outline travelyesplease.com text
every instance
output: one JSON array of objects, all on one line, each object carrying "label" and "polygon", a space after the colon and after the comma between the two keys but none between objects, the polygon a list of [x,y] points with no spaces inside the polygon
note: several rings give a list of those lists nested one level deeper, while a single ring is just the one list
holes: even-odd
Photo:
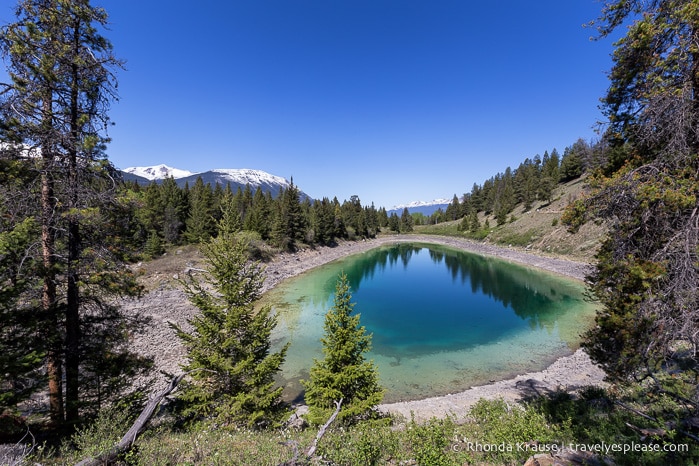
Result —
[{"label": "travelyesplease.com text", "polygon": [[623,454],[645,452],[688,452],[690,447],[686,444],[678,444],[638,443],[634,442],[626,443],[570,443],[566,444],[560,443],[540,443],[534,442],[498,443],[494,444],[475,442],[464,439],[453,441],[451,449],[456,452],[513,452],[548,453],[554,454],[566,449],[581,452],[586,452],[605,455],[612,453],[619,453]]}]

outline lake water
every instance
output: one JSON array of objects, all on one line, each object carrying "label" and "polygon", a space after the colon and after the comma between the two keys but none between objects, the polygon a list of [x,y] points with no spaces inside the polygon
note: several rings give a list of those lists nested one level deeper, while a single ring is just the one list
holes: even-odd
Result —
[{"label": "lake water", "polygon": [[361,314],[361,323],[373,336],[371,352],[366,356],[377,364],[381,383],[386,389],[385,402],[416,399],[461,391],[474,386],[545,368],[561,356],[570,354],[579,346],[580,334],[593,324],[594,307],[583,298],[583,284],[548,273],[499,260],[432,244],[398,244],[378,248],[333,262],[287,281],[264,296],[263,302],[272,304],[278,316],[278,325],[273,334],[275,347],[291,342],[279,381],[285,386],[285,399],[300,402],[303,390],[298,380],[308,378],[308,371],[314,358],[323,358],[321,342],[325,314],[332,305],[338,275],[343,272],[348,275],[356,311]]}]

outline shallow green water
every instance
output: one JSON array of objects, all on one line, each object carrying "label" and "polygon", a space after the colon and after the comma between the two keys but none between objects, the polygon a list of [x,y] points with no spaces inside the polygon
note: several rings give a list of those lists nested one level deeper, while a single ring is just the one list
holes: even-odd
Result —
[{"label": "shallow green water", "polygon": [[265,302],[272,303],[278,317],[278,325],[273,335],[276,347],[291,342],[280,380],[284,384],[286,399],[299,401],[303,395],[299,379],[307,378],[313,358],[322,358],[321,338],[325,313],[332,305],[337,277],[343,271],[349,276],[356,312],[361,313],[361,322],[373,336],[373,347],[368,356],[378,365],[382,385],[387,389],[385,401],[416,399],[456,392],[495,380],[502,380],[524,372],[540,370],[578,347],[581,333],[591,325],[595,307],[583,299],[583,286],[575,281],[503,261],[431,244],[399,244],[379,248],[330,263],[286,282],[265,296]]}]

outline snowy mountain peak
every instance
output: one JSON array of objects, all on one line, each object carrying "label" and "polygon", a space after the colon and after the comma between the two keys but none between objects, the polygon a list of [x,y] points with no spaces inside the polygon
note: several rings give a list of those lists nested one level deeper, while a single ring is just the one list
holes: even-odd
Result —
[{"label": "snowy mountain peak", "polygon": [[258,186],[262,184],[268,184],[284,186],[288,186],[289,184],[286,179],[268,173],[260,170],[248,169],[214,169],[213,172],[223,175],[226,178],[232,181],[237,182],[243,185],[249,184],[252,186]]},{"label": "snowy mountain peak", "polygon": [[[128,177],[134,177],[133,181],[140,182],[148,181],[158,183],[169,177],[173,177],[179,187],[193,186],[200,177],[202,182],[213,186],[217,184],[224,186],[229,185],[234,190],[238,188],[244,189],[248,185],[253,191],[259,188],[264,192],[277,196],[281,190],[289,189],[290,182],[280,176],[276,176],[260,170],[250,169],[216,169],[194,173],[189,171],[173,168],[162,164],[157,166],[143,167],[132,167],[122,170],[126,180],[132,180]],[[310,198],[305,193],[301,192],[301,198]]]},{"label": "snowy mountain peak", "polygon": [[437,199],[430,201],[415,201],[405,204],[395,206],[390,210],[395,210],[407,208],[423,207],[428,206],[449,204],[451,201],[447,199]]},{"label": "snowy mountain peak", "polygon": [[145,178],[151,181],[155,180],[159,180],[171,177],[176,178],[174,179],[182,178],[194,175],[194,173],[188,171],[170,167],[161,163],[160,165],[147,167],[131,167],[123,170],[124,172]]}]

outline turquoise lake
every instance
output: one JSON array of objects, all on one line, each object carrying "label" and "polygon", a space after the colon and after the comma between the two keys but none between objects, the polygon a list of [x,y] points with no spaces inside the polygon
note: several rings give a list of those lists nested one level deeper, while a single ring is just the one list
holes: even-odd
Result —
[{"label": "turquoise lake", "polygon": [[272,304],[279,321],[273,334],[274,346],[278,348],[286,342],[291,342],[279,381],[285,388],[285,398],[290,401],[301,401],[303,392],[299,380],[307,378],[313,359],[323,358],[321,342],[325,314],[332,305],[338,275],[343,272],[347,274],[351,287],[356,312],[361,314],[361,323],[373,336],[371,352],[366,356],[377,364],[381,383],[386,389],[385,402],[416,399],[461,391],[470,387],[509,378],[519,374],[543,369],[562,356],[570,354],[579,346],[580,335],[593,324],[595,307],[583,297],[584,287],[581,283],[535,269],[438,245],[428,244],[397,244],[378,248],[330,263],[287,281],[264,296],[264,303]]}]

